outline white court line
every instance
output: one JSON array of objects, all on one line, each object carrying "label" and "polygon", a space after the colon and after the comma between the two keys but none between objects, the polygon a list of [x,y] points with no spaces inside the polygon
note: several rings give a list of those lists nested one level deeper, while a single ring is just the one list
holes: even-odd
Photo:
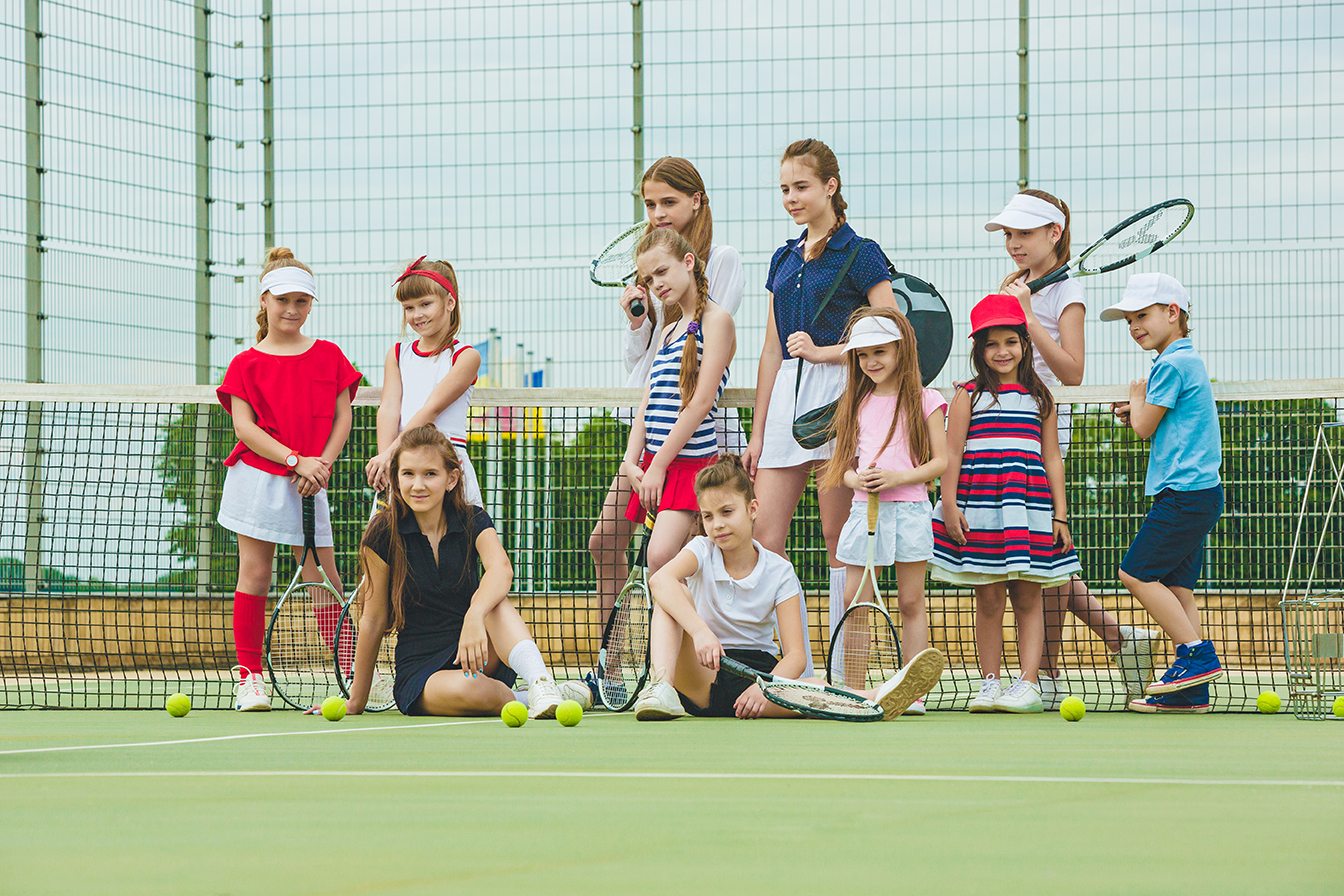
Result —
[{"label": "white court line", "polygon": [[1194,779],[1103,777],[1053,777],[1049,776],[815,773],[624,772],[569,770],[530,771],[526,770],[485,770],[473,771],[451,770],[349,770],[241,770],[237,771],[140,771],[24,773],[0,774],[0,779],[61,778],[274,777],[431,778],[602,778],[688,780],[878,781],[897,782],[992,783],[1104,784],[1180,786],[1311,787],[1344,787],[1344,780]]}]

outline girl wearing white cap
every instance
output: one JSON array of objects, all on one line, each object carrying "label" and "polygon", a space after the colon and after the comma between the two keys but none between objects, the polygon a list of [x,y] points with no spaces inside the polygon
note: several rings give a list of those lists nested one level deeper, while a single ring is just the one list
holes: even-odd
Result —
[{"label": "girl wearing white cap", "polygon": [[[1003,231],[1006,250],[1018,268],[1004,278],[997,292],[1018,298],[1026,317],[1028,332],[1035,350],[1033,370],[1048,387],[1081,385],[1085,359],[1084,325],[1085,305],[1083,288],[1076,279],[1067,278],[1032,292],[1028,284],[1057,270],[1070,260],[1070,212],[1065,202],[1042,190],[1025,189],[1014,196],[1000,214],[984,225],[986,231]],[[1053,709],[1056,698],[1054,683],[1059,674],[1057,663],[1065,612],[1072,612],[1105,642],[1113,661],[1117,663],[1131,697],[1139,696],[1151,675],[1151,640],[1158,632],[1121,624],[1090,593],[1085,583],[1076,576],[1064,585],[1044,592],[1046,635],[1040,682],[1044,704]],[[1061,456],[1067,456],[1071,432],[1071,406],[1056,405],[1057,427]]]},{"label": "girl wearing white cap", "polygon": [[[891,309],[870,307],[858,310],[851,318],[844,347],[847,381],[835,417],[835,451],[820,477],[823,486],[854,489],[850,513],[841,533],[835,555],[847,567],[844,606],[873,599],[870,584],[860,596],[858,590],[867,556],[867,504],[871,493],[879,496],[875,567],[896,566],[903,655],[913,657],[928,647],[928,624],[924,596],[925,569],[933,554],[932,512],[926,485],[942,474],[947,466],[945,419],[947,404],[939,392],[922,386],[915,333],[907,318]],[[923,715],[924,707],[920,698],[906,712]]]},{"label": "girl wearing white cap", "polygon": [[[269,590],[276,544],[293,545],[297,559],[303,542],[302,497],[315,496],[317,553],[337,592],[343,590],[336,569],[326,491],[332,468],[350,433],[353,418],[351,402],[361,377],[335,344],[304,335],[301,331],[317,296],[312,271],[285,248],[270,249],[262,275],[257,344],[234,357],[216,394],[231,416],[239,441],[224,463],[228,467],[217,522],[238,535],[239,567],[233,617],[235,646],[240,676],[234,708],[240,711],[270,710],[261,670],[266,597]],[[340,605],[316,607],[319,629],[334,636]],[[317,569],[305,569],[305,580],[320,581]]]}]

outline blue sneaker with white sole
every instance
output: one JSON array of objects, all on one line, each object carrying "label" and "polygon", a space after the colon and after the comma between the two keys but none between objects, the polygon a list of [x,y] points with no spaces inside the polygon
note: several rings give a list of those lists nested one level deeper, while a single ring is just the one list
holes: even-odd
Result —
[{"label": "blue sneaker with white sole", "polygon": [[1172,693],[1208,683],[1222,677],[1223,671],[1219,659],[1211,642],[1205,640],[1192,647],[1178,645],[1176,651],[1176,661],[1158,681],[1147,686],[1146,693],[1154,696]]},{"label": "blue sneaker with white sole", "polygon": [[1210,712],[1211,708],[1208,684],[1201,684],[1168,694],[1135,699],[1128,704],[1128,709],[1138,712],[1149,713],[1201,714]]}]

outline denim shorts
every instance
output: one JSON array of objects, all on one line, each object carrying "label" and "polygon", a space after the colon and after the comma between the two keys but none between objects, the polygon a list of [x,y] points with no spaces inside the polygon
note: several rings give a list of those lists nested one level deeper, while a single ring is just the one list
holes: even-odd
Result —
[{"label": "denim shorts", "polygon": [[1142,582],[1161,582],[1169,587],[1195,589],[1202,570],[1204,542],[1221,515],[1224,503],[1222,485],[1207,489],[1191,491],[1166,489],[1155,496],[1153,505],[1121,564],[1121,570]]}]

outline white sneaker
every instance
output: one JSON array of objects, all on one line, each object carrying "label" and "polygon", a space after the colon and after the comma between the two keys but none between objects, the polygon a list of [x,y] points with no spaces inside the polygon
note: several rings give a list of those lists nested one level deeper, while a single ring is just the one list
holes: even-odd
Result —
[{"label": "white sneaker", "polygon": [[1036,684],[1019,677],[1012,682],[993,703],[993,710],[998,712],[1021,713],[1038,713],[1043,712],[1043,707],[1040,688]]},{"label": "white sneaker", "polygon": [[593,704],[592,693],[586,682],[579,680],[570,680],[560,684],[559,688],[562,700],[572,700],[580,705],[581,709],[586,712],[592,708]]},{"label": "white sneaker", "polygon": [[1057,710],[1064,696],[1057,687],[1056,680],[1042,673],[1038,680],[1040,695],[1044,710]]},{"label": "white sneaker", "polygon": [[906,709],[903,715],[914,716],[921,716],[926,714],[926,709],[924,699],[922,698],[915,701]]},{"label": "white sneaker", "polygon": [[1111,660],[1120,670],[1127,694],[1132,699],[1142,697],[1147,686],[1153,679],[1153,666],[1152,649],[1154,641],[1161,636],[1160,632],[1122,624],[1119,628],[1121,647],[1117,652],[1111,655]]},{"label": "white sneaker", "polygon": [[924,696],[937,684],[944,666],[944,655],[935,648],[927,648],[918,654],[895,675],[877,689],[873,700],[884,709],[884,720],[894,720],[904,713],[918,700]]},{"label": "white sneaker", "polygon": [[1001,682],[995,675],[988,675],[983,681],[977,695],[970,701],[968,709],[973,713],[994,711],[995,703],[1004,691]]},{"label": "white sneaker", "polygon": [[682,705],[679,697],[672,685],[664,680],[665,671],[660,669],[651,673],[650,678],[634,703],[635,719],[641,721],[672,720],[686,715],[686,711]]},{"label": "white sneaker", "polygon": [[264,679],[261,673],[248,673],[240,667],[233,668],[244,673],[240,678],[236,691],[235,702],[235,710],[240,712],[261,711],[269,711],[271,707],[269,699],[266,693]]},{"label": "white sneaker", "polygon": [[555,711],[562,699],[559,688],[548,674],[540,677],[530,684],[528,690],[528,702],[529,706],[528,715],[530,719],[551,719],[555,717]]}]

